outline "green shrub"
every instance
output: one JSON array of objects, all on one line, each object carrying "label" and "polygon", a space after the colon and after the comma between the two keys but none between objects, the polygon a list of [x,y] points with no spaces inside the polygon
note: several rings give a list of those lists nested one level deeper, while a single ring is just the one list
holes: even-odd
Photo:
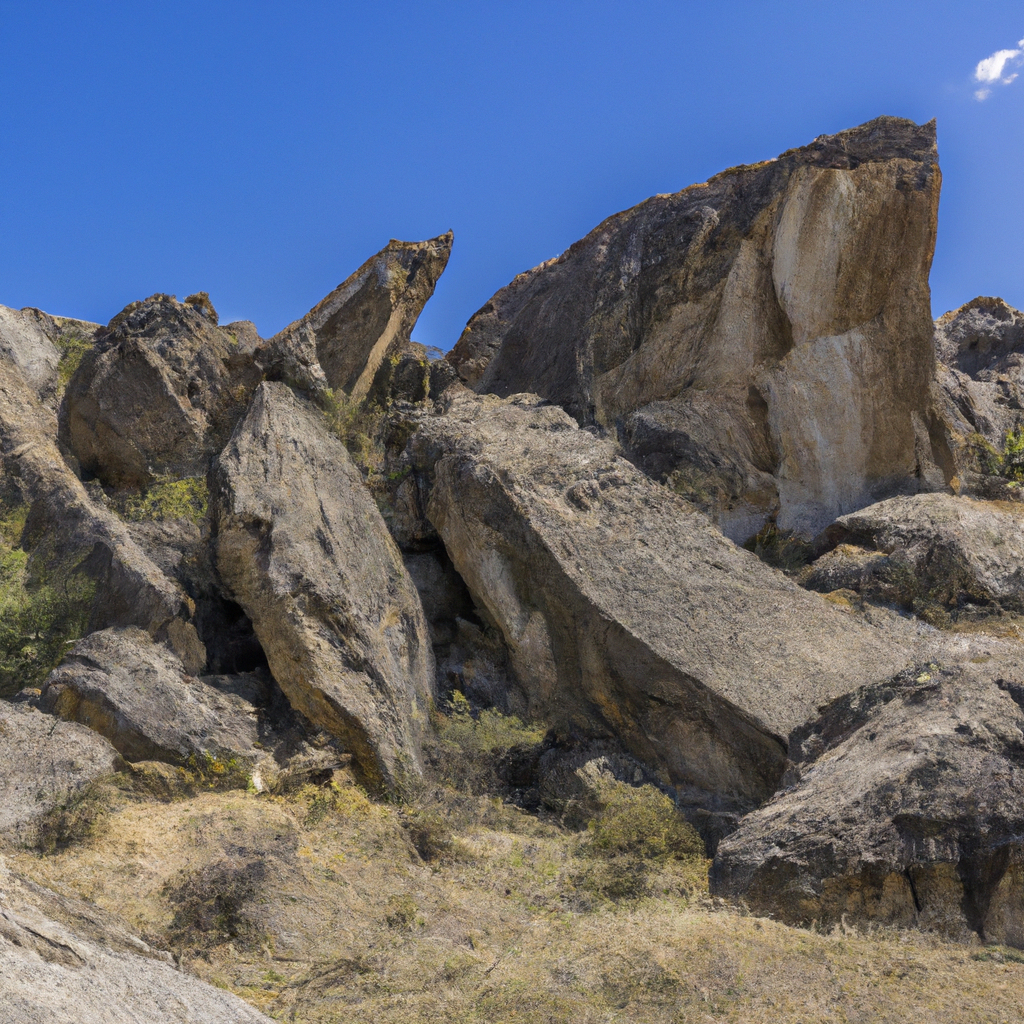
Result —
[{"label": "green shrub", "polygon": [[1009,430],[1006,435],[1001,458],[1001,474],[1011,481],[1018,483],[1024,482],[1024,425],[1017,428]]},{"label": "green shrub", "polygon": [[176,478],[163,476],[144,492],[127,498],[122,502],[119,510],[123,518],[133,522],[160,520],[187,520],[199,525],[207,515],[209,496],[206,481],[199,477]]},{"label": "green shrub", "polygon": [[30,572],[29,555],[17,546],[27,515],[27,506],[4,507],[0,520],[0,697],[10,697],[24,687],[39,686],[54,666],[60,662],[70,642],[83,636],[87,630],[95,589],[94,582],[74,569],[65,568],[44,574]]},{"label": "green shrub", "polygon": [[61,354],[58,366],[58,394],[62,395],[68,384],[80,365],[84,356],[93,346],[92,342],[74,333],[62,334],[55,342]]},{"label": "green shrub", "polygon": [[649,860],[686,859],[704,856],[704,844],[696,830],[680,815],[671,799],[652,785],[633,786],[609,778],[603,785],[600,795],[602,810],[588,823],[587,852],[605,856],[627,855]]}]

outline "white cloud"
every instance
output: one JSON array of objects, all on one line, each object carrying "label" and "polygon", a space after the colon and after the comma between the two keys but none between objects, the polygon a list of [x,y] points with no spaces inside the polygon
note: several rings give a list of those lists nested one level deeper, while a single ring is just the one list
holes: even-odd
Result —
[{"label": "white cloud", "polygon": [[977,101],[982,101],[991,95],[992,89],[988,86],[997,84],[1010,85],[1018,76],[1017,72],[1010,73],[1008,69],[1024,64],[1024,38],[1017,43],[1017,49],[1004,49],[997,51],[977,64],[974,75],[975,81],[982,84],[982,88],[977,89],[974,94]]}]

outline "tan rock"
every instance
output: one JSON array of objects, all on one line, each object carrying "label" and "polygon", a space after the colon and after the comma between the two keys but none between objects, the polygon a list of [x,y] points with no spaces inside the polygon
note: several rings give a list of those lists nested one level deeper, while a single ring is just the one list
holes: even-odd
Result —
[{"label": "tan rock", "polygon": [[317,725],[342,739],[364,779],[375,788],[399,791],[419,773],[419,737],[432,699],[434,667],[429,635],[420,600],[378,510],[341,442],[327,431],[322,415],[300,403],[285,384],[264,382],[258,389],[249,410],[217,464],[216,534],[217,566],[227,589],[250,617],[274,677],[295,708]]},{"label": "tan rock", "polygon": [[795,764],[785,787],[768,804],[746,816],[737,831],[721,841],[711,873],[712,892],[741,898],[757,913],[767,913],[788,923],[828,927],[842,920],[933,929],[960,940],[976,934],[983,941],[1024,947],[1024,859],[1021,749],[1024,745],[1024,665],[1013,651],[953,667],[924,666],[884,684],[851,693],[825,708],[820,718],[793,734],[789,753]]},{"label": "tan rock", "polygon": [[501,632],[528,716],[548,722],[561,737],[614,737],[679,790],[681,802],[721,809],[749,808],[773,793],[784,768],[786,736],[827,700],[899,669],[912,657],[924,629],[884,613],[874,626],[803,590],[722,536],[700,512],[627,462],[612,443],[598,439],[561,410],[530,395],[501,400],[464,393],[451,395],[447,414],[426,420],[410,443],[429,491],[428,514],[478,607]]},{"label": "tan rock", "polygon": [[365,398],[384,359],[400,352],[410,340],[412,328],[446,266],[451,250],[452,232],[427,241],[410,243],[394,240],[360,267],[308,313],[280,332],[257,351],[257,359],[270,379],[291,381],[316,396],[329,388],[356,401]]},{"label": "tan rock", "polygon": [[475,315],[449,358],[478,392],[536,392],[566,408],[579,422],[621,429],[640,464],[659,474],[679,470],[682,489],[715,517],[727,534],[743,541],[769,520],[809,538],[839,515],[903,489],[918,490],[917,421],[926,410],[933,360],[927,277],[934,243],[940,178],[936,161],[934,125],[882,117],[761,164],[735,168],[674,195],[658,196],[610,218],[560,256],[518,277]]}]

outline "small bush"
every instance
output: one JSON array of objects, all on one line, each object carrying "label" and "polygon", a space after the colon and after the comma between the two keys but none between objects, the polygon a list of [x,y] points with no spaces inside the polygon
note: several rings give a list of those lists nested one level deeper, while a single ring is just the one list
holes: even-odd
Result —
[{"label": "small bush", "polygon": [[56,341],[57,347],[61,354],[58,366],[58,394],[62,395],[81,363],[86,353],[92,349],[93,343],[75,333],[62,334]]},{"label": "small bush", "polygon": [[813,554],[811,546],[806,542],[794,537],[790,531],[780,530],[773,522],[769,522],[749,541],[744,546],[766,563],[787,573],[797,573],[811,562]]},{"label": "small bush", "polygon": [[1020,483],[1024,482],[1024,426],[1020,426],[1013,430],[1009,430],[1006,435],[1000,462],[1000,470],[1002,475],[1012,482]]},{"label": "small bush", "polygon": [[267,868],[262,858],[238,855],[225,857],[187,875],[167,893],[175,911],[169,931],[172,938],[181,945],[201,946],[231,940],[246,948],[257,947],[265,937],[250,914],[250,908],[257,899],[267,876]]},{"label": "small bush", "polygon": [[163,477],[153,484],[143,493],[131,496],[123,501],[119,510],[124,519],[134,522],[161,520],[188,520],[198,525],[207,516],[209,496],[205,479],[198,477],[181,478]]},{"label": "small bush", "polygon": [[107,782],[94,782],[75,793],[63,804],[44,815],[34,827],[34,846],[40,853],[53,854],[74,845],[83,843],[101,834],[113,804],[114,789]]},{"label": "small bush", "polygon": [[433,810],[422,809],[409,813],[403,822],[410,841],[421,858],[427,863],[452,858],[456,851],[455,840],[450,826],[440,814]]},{"label": "small bush", "polygon": [[604,784],[601,794],[602,810],[588,825],[587,851],[593,854],[612,857],[622,855],[641,858],[645,860],[686,859],[704,856],[704,844],[696,830],[681,816],[668,796],[650,784],[634,787],[613,779]]},{"label": "small bush", "polygon": [[30,571],[29,554],[17,547],[27,515],[27,506],[5,507],[0,515],[0,697],[9,697],[24,687],[38,686],[62,658],[70,642],[83,636],[87,630],[95,588],[94,582],[73,568],[63,568],[44,573]]}]

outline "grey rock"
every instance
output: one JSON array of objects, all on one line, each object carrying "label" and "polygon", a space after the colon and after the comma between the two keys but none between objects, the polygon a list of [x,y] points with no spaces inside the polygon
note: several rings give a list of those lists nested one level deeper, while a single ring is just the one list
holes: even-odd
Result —
[{"label": "grey rock", "polygon": [[55,397],[57,382],[57,369],[60,358],[60,353],[40,321],[45,314],[36,315],[38,311],[30,309],[18,311],[0,305],[0,359],[14,362],[39,401],[50,405]]},{"label": "grey rock", "polygon": [[189,676],[175,654],[152,641],[149,635],[136,627],[95,632],[77,643],[62,663],[48,677],[42,691],[41,706],[65,719],[79,722],[105,736],[128,761],[160,760],[177,763],[206,756],[256,760],[259,735],[256,708],[248,700]]},{"label": "grey rock", "polygon": [[434,666],[427,626],[418,595],[378,510],[341,442],[327,431],[322,415],[300,403],[283,383],[262,383],[216,467],[218,492],[215,499],[217,566],[227,589],[250,618],[275,678],[294,707],[314,723],[343,740],[364,780],[376,788],[399,791],[420,772],[419,739],[432,699]]},{"label": "grey rock", "polygon": [[109,509],[91,499],[85,487],[64,460],[55,440],[57,431],[54,415],[41,404],[13,361],[0,359],[0,452],[4,473],[4,489],[14,491],[30,508],[22,543],[48,575],[59,579],[75,573],[84,574],[96,584],[90,612],[90,629],[97,630],[113,626],[137,625],[155,637],[170,643],[189,671],[202,671],[207,656],[192,621],[194,606],[182,588],[159,569],[132,538],[125,524]]},{"label": "grey rock", "polygon": [[835,583],[870,597],[891,600],[908,608],[936,606],[954,615],[968,606],[992,611],[1024,612],[1024,503],[981,500],[937,493],[893,498],[842,517],[826,530],[822,542],[865,548],[863,556],[845,549],[839,556],[846,561],[847,573],[836,573],[838,559],[827,556],[815,563],[801,581],[813,589],[832,590]]},{"label": "grey rock", "polygon": [[269,1024],[269,1019],[231,993],[207,984],[176,969],[170,954],[155,950],[130,932],[120,920],[88,904],[47,890],[10,871],[0,856],[0,1016],[5,1024],[154,1024]]},{"label": "grey rock", "polygon": [[0,832],[12,838],[23,838],[27,826],[52,810],[61,806],[92,783],[114,773],[122,764],[119,754],[107,740],[81,725],[56,719],[26,704],[0,701]]},{"label": "grey rock", "polygon": [[682,487],[735,539],[742,541],[768,520],[809,539],[837,516],[883,497],[921,487],[916,419],[927,411],[934,358],[928,282],[940,185],[933,125],[883,117],[760,164],[734,168],[676,194],[656,196],[608,219],[558,257],[519,276],[475,314],[449,358],[476,391],[504,396],[534,391],[568,410],[581,423],[621,430],[638,444],[637,458],[661,472],[683,471]]},{"label": "grey rock", "polygon": [[711,872],[712,892],[742,898],[757,913],[768,913],[788,923],[827,926],[842,920],[928,928],[962,940],[976,934],[984,941],[1024,947],[1024,796],[1024,667],[1016,651],[945,668],[927,666],[845,696],[828,706],[817,720],[792,734],[790,750],[794,763],[785,788],[766,805],[743,818],[737,831],[721,841]]},{"label": "grey rock", "polygon": [[157,295],[129,305],[96,335],[96,341],[69,382],[60,411],[59,439],[74,455],[85,473],[98,476],[106,485],[121,488],[146,488],[157,476],[203,476],[213,454],[222,449],[260,376],[251,354],[237,339],[237,333],[216,327],[216,319],[200,306],[178,302],[170,296]]},{"label": "grey rock", "polygon": [[366,397],[384,360],[401,353],[409,341],[416,321],[446,265],[451,249],[453,234],[449,233],[424,242],[393,241],[359,268],[311,310],[260,347],[255,356],[269,379],[290,381],[315,396],[322,396],[328,388],[359,402]]},{"label": "grey rock", "polygon": [[503,400],[454,392],[446,415],[425,419],[409,444],[429,492],[427,511],[478,607],[499,630],[529,716],[549,723],[562,737],[612,737],[679,791],[682,802],[748,808],[772,794],[784,769],[786,736],[826,700],[904,667],[921,641],[920,628],[893,615],[875,627],[806,592],[723,537],[702,513],[625,461],[614,444],[581,429],[565,412],[530,395]]}]

